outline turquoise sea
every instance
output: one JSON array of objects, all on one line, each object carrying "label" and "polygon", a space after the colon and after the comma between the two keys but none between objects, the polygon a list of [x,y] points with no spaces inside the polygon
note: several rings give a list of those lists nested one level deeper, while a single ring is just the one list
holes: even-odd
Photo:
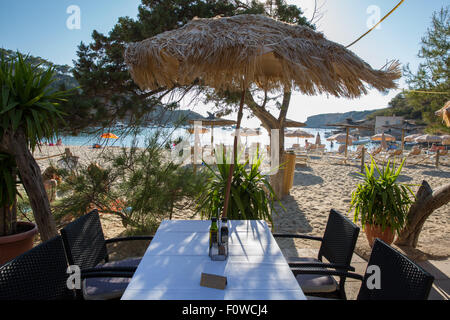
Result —
[{"label": "turquoise sea", "polygon": [[[133,143],[134,135],[128,134],[124,134],[122,129],[119,128],[108,131],[117,135],[120,139],[105,139],[100,137],[100,134],[81,134],[77,136],[62,136],[60,137],[64,145],[91,146],[94,144],[99,144],[103,146],[111,146],[130,147]],[[180,137],[188,141],[193,145],[194,141],[194,135],[189,133],[186,128],[160,128],[151,127],[147,128],[143,128],[140,133],[136,135],[136,146],[141,147],[145,147],[147,138],[153,135],[157,131],[165,131],[161,136],[168,137],[173,141]],[[321,143],[326,145],[327,151],[336,151],[340,145],[334,141],[333,144],[325,139],[336,129],[308,128],[302,128],[300,129],[314,135],[314,137],[319,133],[321,139]],[[232,145],[234,137],[233,135],[234,129],[227,127],[214,127],[214,144],[219,144]],[[253,143],[259,143],[262,145],[270,145],[269,135],[265,129],[260,129],[261,135],[257,136],[241,137],[241,142],[249,146]],[[314,144],[317,138],[311,138],[307,139],[301,138],[295,138],[285,137],[285,147],[290,148],[294,144],[298,144],[305,147],[305,140]],[[206,132],[200,135],[200,142],[202,146],[210,145],[211,139],[211,128]],[[365,145],[370,148],[375,145],[370,142]],[[350,151],[356,149],[355,145],[349,147]]]}]

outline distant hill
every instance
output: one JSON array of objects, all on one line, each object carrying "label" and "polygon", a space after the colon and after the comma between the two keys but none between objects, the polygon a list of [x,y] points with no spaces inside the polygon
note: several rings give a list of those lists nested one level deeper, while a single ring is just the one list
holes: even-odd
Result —
[{"label": "distant hill", "polygon": [[[68,89],[74,88],[79,86],[78,82],[73,76],[71,67],[67,65],[57,65],[40,57],[36,57],[31,55],[26,55],[22,53],[30,61],[32,65],[36,66],[40,64],[45,70],[52,65],[55,69],[55,82],[50,86],[57,91],[63,84],[67,90]],[[162,107],[152,112],[147,115],[145,121],[150,125],[155,122],[168,124],[175,123],[187,124],[187,121],[193,119],[201,119],[204,117],[195,112],[188,110],[167,110]],[[17,56],[17,52],[15,51],[0,48],[0,55],[3,54],[8,58]]]},{"label": "distant hill", "polygon": [[147,124],[151,125],[155,122],[161,124],[173,124],[175,123],[183,125],[188,125],[188,120],[201,119],[206,118],[198,113],[188,110],[168,110],[163,107],[159,107],[154,111],[146,115],[145,120]]},{"label": "distant hill", "polygon": [[[51,88],[58,90],[63,84],[67,90],[68,89],[74,88],[78,86],[78,82],[76,80],[73,76],[71,71],[71,67],[67,65],[58,65],[51,62],[40,57],[36,57],[31,55],[27,55],[22,53],[30,61],[32,65],[36,66],[40,64],[42,68],[46,69],[52,65],[55,69],[55,82],[51,83]],[[18,52],[14,51],[0,48],[0,54],[4,54],[7,58],[16,56]]]},{"label": "distant hill", "polygon": [[369,110],[367,111],[354,111],[343,113],[335,113],[321,114],[308,117],[306,123],[308,128],[331,128],[326,125],[332,123],[341,122],[348,118],[350,118],[355,121],[362,120],[364,119],[378,110]]}]

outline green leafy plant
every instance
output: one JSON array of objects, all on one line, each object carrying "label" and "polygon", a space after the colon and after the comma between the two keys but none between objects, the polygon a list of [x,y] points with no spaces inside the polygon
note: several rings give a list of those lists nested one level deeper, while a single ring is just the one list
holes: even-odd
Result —
[{"label": "green leafy plant", "polygon": [[0,125],[0,138],[8,130],[14,132],[20,128],[24,130],[26,138],[30,148],[34,149],[37,144],[40,140],[45,138],[50,139],[55,136],[58,125],[58,121],[62,121],[62,112],[58,107],[58,102],[64,101],[69,91],[57,91],[51,88],[51,84],[55,81],[54,77],[55,73],[54,67],[50,67],[45,70],[39,65],[34,66],[26,61],[27,57],[23,57],[19,52],[14,58],[7,59],[2,53],[0,63],[0,82],[1,86],[0,95],[0,100],[1,104],[0,113],[1,118]]},{"label": "green leafy plant", "polygon": [[194,175],[191,168],[182,166],[167,159],[167,152],[164,147],[164,143],[158,143],[158,135],[149,138],[146,148],[124,148],[119,152],[105,150],[97,160],[99,164],[80,165],[75,172],[59,171],[64,181],[59,188],[61,199],[53,206],[53,211],[58,221],[62,223],[96,208],[103,214],[112,214],[120,217],[129,234],[153,234],[163,219],[170,219],[175,211],[194,209],[194,201],[200,190],[205,186],[206,176],[199,172]]},{"label": "green leafy plant", "polygon": [[[274,205],[276,198],[275,194],[268,180],[268,176],[263,175],[260,170],[261,162],[261,158],[257,155],[250,165],[248,160],[244,163],[239,163],[239,157],[234,169],[231,186],[231,194],[227,211],[227,218],[235,220],[265,220],[272,223],[272,212],[276,211]],[[223,209],[225,198],[225,193],[229,170],[231,161],[226,156],[223,150],[220,162],[216,154],[217,170],[212,167],[205,164],[211,174],[204,192],[200,196],[198,200],[198,210],[201,214],[202,218],[210,218],[218,215]]]},{"label": "green leafy plant", "polygon": [[387,162],[387,165],[380,170],[372,157],[370,168],[366,165],[365,168],[365,173],[356,173],[364,177],[364,183],[359,184],[354,192],[352,192],[352,198],[349,212],[354,211],[354,222],[360,220],[363,228],[367,225],[376,225],[381,226],[383,231],[388,227],[394,232],[401,230],[405,224],[407,214],[415,196],[410,187],[411,185],[396,183],[403,167],[404,159],[398,168],[395,167],[395,163]]},{"label": "green leafy plant", "polygon": [[[23,178],[22,182],[32,205],[32,210],[42,239],[47,240],[56,235],[57,231],[53,219],[47,197],[41,197],[45,190],[40,173],[39,167],[30,151],[35,149],[36,145],[43,139],[53,139],[57,133],[58,124],[63,123],[61,111],[59,105],[67,95],[68,91],[57,91],[51,87],[55,80],[55,71],[53,67],[44,68],[40,65],[34,65],[19,53],[13,56],[6,56],[2,50],[0,57],[0,140],[2,151],[13,156],[17,167],[17,174]],[[4,210],[0,213],[0,219],[7,219],[8,212]]]}]

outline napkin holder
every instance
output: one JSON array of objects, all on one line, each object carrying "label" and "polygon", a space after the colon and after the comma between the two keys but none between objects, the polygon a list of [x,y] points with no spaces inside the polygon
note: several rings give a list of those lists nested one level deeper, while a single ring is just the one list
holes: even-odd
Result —
[{"label": "napkin holder", "polygon": [[227,279],[226,277],[212,274],[202,273],[201,276],[200,286],[211,288],[223,290],[226,288],[227,283]]}]

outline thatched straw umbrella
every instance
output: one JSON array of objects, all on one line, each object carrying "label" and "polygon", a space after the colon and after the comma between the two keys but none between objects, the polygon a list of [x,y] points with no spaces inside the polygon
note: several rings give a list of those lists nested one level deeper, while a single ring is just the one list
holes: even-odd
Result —
[{"label": "thatched straw umbrella", "polygon": [[346,130],[345,151],[345,157],[347,157],[348,151],[348,146],[349,146],[351,142],[349,138],[350,136],[350,130],[351,128],[356,129],[364,128],[365,129],[371,129],[371,127],[366,125],[361,124],[352,120],[351,118],[348,118],[344,120],[346,121],[336,123],[328,124],[327,125],[327,126],[345,128]]},{"label": "thatched straw umbrella", "polygon": [[237,121],[225,119],[213,117],[209,117],[211,118],[207,118],[199,119],[189,120],[189,123],[193,125],[197,122],[201,122],[203,126],[204,125],[211,126],[211,155],[213,154],[214,146],[214,126],[228,126],[235,125]]},{"label": "thatched straw umbrella", "polygon": [[[401,76],[398,62],[391,63],[383,70],[375,70],[345,47],[326,39],[324,35],[307,27],[280,22],[262,15],[237,15],[239,16],[204,19],[195,19],[176,30],[168,31],[138,43],[130,44],[125,53],[125,61],[135,82],[144,90],[165,87],[187,86],[196,83],[211,87],[217,90],[228,90],[242,93],[236,128],[240,128],[246,91],[253,84],[264,90],[279,89],[297,89],[308,95],[327,93],[339,97],[355,98],[367,93],[366,83],[379,90],[393,89],[397,87],[395,80]],[[231,185],[231,179],[235,164],[231,164],[227,186],[223,214],[226,215]],[[234,153],[237,157],[237,136],[234,138]]]},{"label": "thatched straw umbrella", "polygon": [[405,138],[405,134],[411,131],[416,130],[420,128],[422,128],[425,126],[416,125],[414,121],[410,120],[402,120],[404,121],[400,124],[394,125],[387,125],[383,126],[383,128],[401,130],[401,149],[403,153],[404,147]]},{"label": "thatched straw umbrella", "polygon": [[442,108],[435,113],[437,116],[442,117],[448,128],[449,126],[450,128],[450,101],[447,101],[443,108]]},{"label": "thatched straw umbrella", "polygon": [[289,131],[288,130],[285,134],[285,137],[293,137],[297,138],[297,143],[299,143],[299,139],[302,138],[306,138],[306,139],[310,138],[314,138],[314,135],[311,134],[305,131],[301,130],[297,129],[299,130]]}]

